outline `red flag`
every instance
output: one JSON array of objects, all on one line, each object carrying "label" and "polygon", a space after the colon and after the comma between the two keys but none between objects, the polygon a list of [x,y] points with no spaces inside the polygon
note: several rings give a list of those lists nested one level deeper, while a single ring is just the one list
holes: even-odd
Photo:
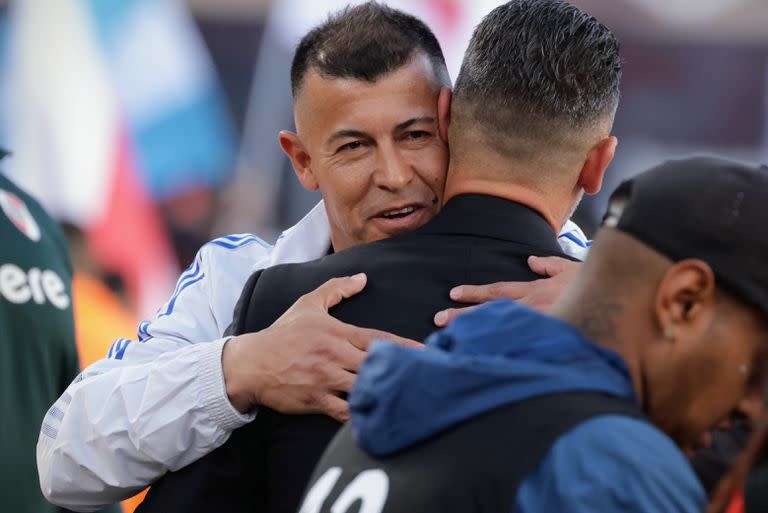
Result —
[{"label": "red flag", "polygon": [[145,187],[140,180],[141,175],[136,168],[126,136],[119,134],[111,172],[111,182],[107,188],[106,206],[100,218],[87,228],[88,243],[94,255],[104,266],[118,273],[125,279],[129,294],[139,312],[145,314],[157,307],[172,288],[171,276],[175,274],[174,258],[165,227]]}]

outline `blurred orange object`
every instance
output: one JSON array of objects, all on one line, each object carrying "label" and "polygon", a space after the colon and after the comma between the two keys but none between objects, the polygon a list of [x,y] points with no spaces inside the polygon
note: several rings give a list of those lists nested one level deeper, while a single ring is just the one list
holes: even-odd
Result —
[{"label": "blurred orange object", "polygon": [[76,271],[73,280],[73,298],[76,336],[78,352],[81,367],[84,368],[98,360],[105,358],[112,342],[118,338],[134,339],[136,332],[137,320],[116,294],[109,289],[101,280],[88,274]]},{"label": "blurred orange object", "polygon": [[124,513],[133,513],[138,506],[143,500],[149,488],[146,488],[145,490],[139,493],[133,497],[122,501],[121,505]]}]

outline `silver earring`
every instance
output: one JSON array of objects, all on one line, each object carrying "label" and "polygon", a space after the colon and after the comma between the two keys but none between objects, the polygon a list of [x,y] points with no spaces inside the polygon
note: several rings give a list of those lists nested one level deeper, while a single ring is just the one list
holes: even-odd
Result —
[{"label": "silver earring", "polygon": [[665,338],[670,340],[674,340],[676,336],[676,332],[674,324],[669,324],[671,325],[666,325],[664,328],[664,336]]},{"label": "silver earring", "polygon": [[745,364],[743,364],[739,366],[738,370],[740,374],[745,375],[746,375],[748,370],[748,366]]}]

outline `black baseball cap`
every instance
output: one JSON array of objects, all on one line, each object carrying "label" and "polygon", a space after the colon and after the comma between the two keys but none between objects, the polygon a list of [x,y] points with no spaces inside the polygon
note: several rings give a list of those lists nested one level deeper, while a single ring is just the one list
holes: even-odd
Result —
[{"label": "black baseball cap", "polygon": [[715,274],[717,286],[738,298],[757,307],[768,316],[768,191],[768,166],[744,163],[717,157],[697,156],[684,159],[667,161],[622,183],[611,196],[603,222],[603,226],[614,227],[627,233],[675,261],[691,258],[699,259],[709,264]]}]

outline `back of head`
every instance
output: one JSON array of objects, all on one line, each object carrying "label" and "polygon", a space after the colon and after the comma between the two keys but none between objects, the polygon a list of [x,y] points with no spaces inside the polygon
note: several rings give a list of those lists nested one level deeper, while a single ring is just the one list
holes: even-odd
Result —
[{"label": "back of head", "polygon": [[353,7],[348,7],[329,17],[327,21],[311,30],[300,42],[295,52],[291,70],[292,95],[296,98],[308,72],[315,71],[325,78],[350,78],[373,83],[381,77],[409,63],[417,52],[421,52],[430,59],[437,83],[446,85],[450,83],[444,58],[439,43],[430,29],[419,19],[385,5],[372,1]]},{"label": "back of head", "polygon": [[472,158],[472,151],[490,151],[504,158],[539,168],[551,166],[551,157],[567,157],[568,152],[585,154],[587,149],[609,133],[618,102],[621,67],[618,41],[608,29],[593,17],[562,0],[512,0],[489,13],[475,30],[456,81],[452,111],[451,144],[452,158]]}]

